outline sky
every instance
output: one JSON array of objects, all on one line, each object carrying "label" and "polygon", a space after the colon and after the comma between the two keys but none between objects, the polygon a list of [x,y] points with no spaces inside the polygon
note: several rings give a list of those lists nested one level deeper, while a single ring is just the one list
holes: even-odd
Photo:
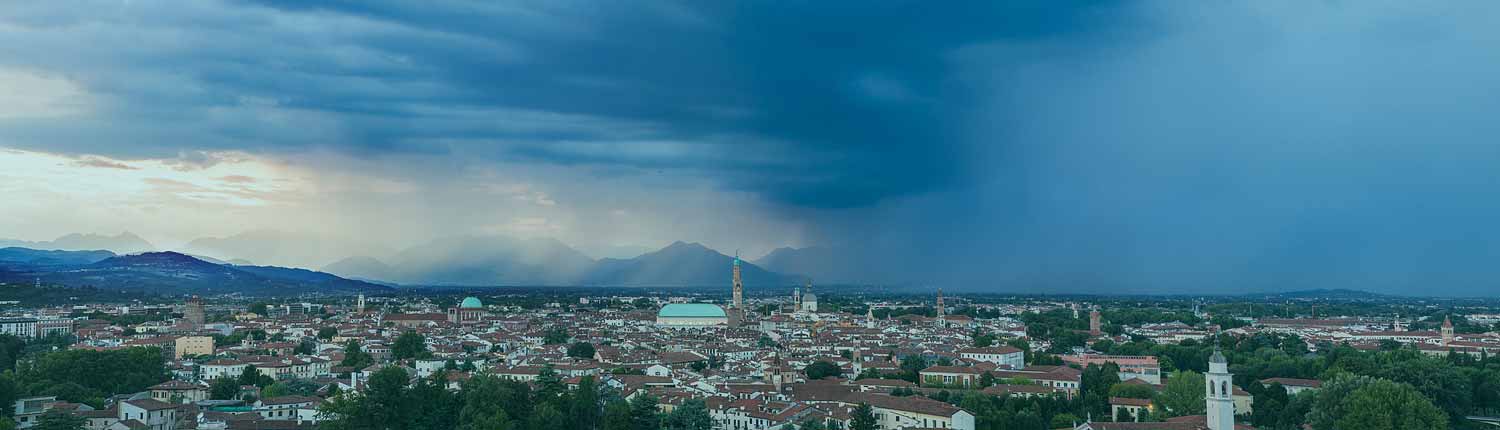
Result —
[{"label": "sky", "polygon": [[4,2],[0,16],[0,237],[41,241],[69,233],[132,231],[167,249],[197,239],[266,229],[348,239],[399,249],[439,237],[488,234],[556,238],[595,256],[688,240],[754,258],[779,247],[833,246],[869,267],[868,279],[992,292],[1226,292],[1351,287],[1379,292],[1491,295],[1500,290],[1500,232],[1500,49],[1500,3],[1485,1],[1051,1],[931,2],[219,1],[170,1]]}]

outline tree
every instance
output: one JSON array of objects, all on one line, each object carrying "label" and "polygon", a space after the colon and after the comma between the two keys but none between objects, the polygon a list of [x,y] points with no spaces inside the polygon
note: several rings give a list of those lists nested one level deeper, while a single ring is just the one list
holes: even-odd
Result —
[{"label": "tree", "polygon": [[1109,397],[1114,397],[1138,399],[1151,399],[1156,395],[1156,391],[1151,386],[1138,384],[1130,384],[1122,383],[1111,386],[1109,392]]},{"label": "tree", "polygon": [[[1253,425],[1263,428],[1272,428],[1278,426],[1280,419],[1280,415],[1289,401],[1289,397],[1285,389],[1281,384],[1274,382],[1252,393],[1252,413],[1250,419]],[[1254,387],[1259,384],[1252,383],[1250,387]]]},{"label": "tree", "polygon": [[707,369],[708,365],[705,361],[695,361],[690,363],[690,367],[693,371],[697,372],[701,372],[706,369]]},{"label": "tree", "polygon": [[[20,394],[17,389],[17,386],[14,380],[12,372],[7,371],[0,375],[0,405],[13,405]],[[0,422],[9,421],[2,418],[6,416],[10,416],[13,412],[13,409],[9,407],[0,406]]]},{"label": "tree", "polygon": [[919,383],[920,371],[928,367],[926,360],[919,355],[911,355],[902,360],[900,367],[902,371],[901,378],[910,382]]},{"label": "tree", "polygon": [[231,400],[237,397],[240,392],[240,385],[237,378],[225,377],[213,379],[210,385],[209,393],[210,399],[219,400]]},{"label": "tree", "polygon": [[362,351],[362,348],[358,341],[351,339],[344,345],[344,358],[341,363],[341,366],[351,367],[358,371],[373,364],[373,357]]},{"label": "tree", "polygon": [[631,419],[633,430],[660,430],[662,418],[661,418],[657,404],[658,400],[654,397],[648,394],[643,394],[635,397],[630,400]]},{"label": "tree", "polygon": [[704,402],[698,399],[693,399],[685,402],[673,410],[666,418],[665,429],[670,430],[711,430],[713,422]]},{"label": "tree", "polygon": [[248,309],[248,312],[263,316],[268,314],[268,304],[264,303],[256,303],[251,305]]},{"label": "tree", "polygon": [[553,327],[546,332],[543,339],[543,343],[547,345],[559,345],[567,342],[569,336],[565,329],[561,327]]},{"label": "tree", "polygon": [[972,346],[978,348],[990,347],[995,343],[996,339],[995,335],[987,333],[982,333],[980,329],[975,328],[971,336],[973,340]]},{"label": "tree", "polygon": [[603,430],[634,430],[632,421],[630,404],[624,400],[618,398],[609,402],[605,407],[601,428]]},{"label": "tree", "polygon": [[406,331],[397,338],[391,350],[393,357],[398,360],[421,358],[425,358],[431,355],[427,348],[424,337],[414,331]]},{"label": "tree", "polygon": [[1201,374],[1188,370],[1184,370],[1173,374],[1154,401],[1162,408],[1158,409],[1168,417],[1173,417],[1193,415],[1201,415],[1206,413],[1206,383],[1204,378]]},{"label": "tree", "polygon": [[873,412],[873,408],[869,405],[861,402],[851,413],[850,430],[877,430],[877,422]]},{"label": "tree", "polygon": [[88,421],[84,418],[59,409],[53,409],[41,415],[36,423],[32,428],[38,430],[81,430],[85,429]]},{"label": "tree", "polygon": [[1383,430],[1409,429],[1414,430],[1444,430],[1448,428],[1448,417],[1425,396],[1410,385],[1398,383],[1384,379],[1344,375],[1324,385],[1317,393],[1312,408],[1308,415],[1308,423],[1316,430],[1354,429]]},{"label": "tree", "polygon": [[317,333],[317,338],[327,341],[338,335],[338,330],[333,327],[321,327]]},{"label": "tree", "polygon": [[260,397],[264,399],[286,396],[292,394],[291,390],[287,384],[282,382],[276,382],[262,389]]},{"label": "tree", "polygon": [[572,420],[573,428],[584,429],[593,429],[597,427],[600,417],[599,393],[593,376],[584,376],[580,380],[572,394],[570,401],[569,415]]},{"label": "tree", "polygon": [[168,380],[164,359],[160,349],[153,347],[134,347],[121,350],[105,351],[83,350],[65,350],[45,352],[33,359],[22,369],[17,369],[14,379],[17,384],[17,392],[55,395],[64,400],[103,408],[103,398],[116,394],[140,392],[151,386]]},{"label": "tree", "polygon": [[842,369],[838,366],[832,363],[825,361],[817,361],[808,365],[804,368],[804,372],[808,379],[813,380],[823,379],[829,377],[836,377],[842,374]]},{"label": "tree", "polygon": [[596,351],[594,346],[590,343],[584,342],[576,342],[568,346],[567,352],[567,356],[582,359],[592,359],[594,356]]},{"label": "tree", "polygon": [[981,376],[979,380],[979,388],[984,388],[992,386],[996,384],[997,380],[992,372],[985,371]]},{"label": "tree", "polygon": [[258,385],[262,382],[261,377],[262,375],[254,365],[246,365],[239,376],[237,381],[239,385]]},{"label": "tree", "polygon": [[315,351],[316,343],[312,341],[302,341],[304,342],[299,342],[298,346],[293,350],[294,354],[305,355],[312,355]]},{"label": "tree", "polygon": [[559,424],[564,422],[565,418],[561,412],[550,402],[537,403],[527,423],[527,429],[532,430],[552,430],[561,427]]}]

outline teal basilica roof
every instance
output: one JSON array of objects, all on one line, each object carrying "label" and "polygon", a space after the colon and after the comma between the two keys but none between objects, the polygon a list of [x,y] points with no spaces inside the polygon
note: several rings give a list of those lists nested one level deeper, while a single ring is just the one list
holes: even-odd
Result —
[{"label": "teal basilica roof", "polygon": [[479,299],[471,296],[463,299],[459,307],[465,309],[482,309],[483,305]]},{"label": "teal basilica roof", "polygon": [[661,307],[657,317],[693,318],[725,318],[728,316],[721,307],[711,304],[692,304],[674,303]]}]

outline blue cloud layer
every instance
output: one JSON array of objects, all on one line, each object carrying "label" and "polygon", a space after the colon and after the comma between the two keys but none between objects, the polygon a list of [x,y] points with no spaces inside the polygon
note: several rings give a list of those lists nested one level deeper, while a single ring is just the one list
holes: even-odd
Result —
[{"label": "blue cloud layer", "polygon": [[[545,3],[352,1],[318,2],[267,1],[181,5],[153,4],[71,9],[40,7],[11,14],[39,44],[6,48],[11,61],[77,76],[90,90],[110,95],[110,109],[92,122],[62,121],[9,126],[5,137],[22,145],[55,147],[67,151],[146,156],[217,147],[270,150],[318,145],[359,153],[459,153],[503,160],[643,169],[688,169],[728,189],[752,191],[778,203],[801,207],[864,207],[888,198],[940,189],[968,179],[967,149],[947,120],[974,106],[970,88],[954,81],[946,54],[962,46],[990,41],[1035,39],[1084,30],[1090,5],[976,3],[935,8],[919,3],[853,4],[844,3],[550,2]],[[57,48],[78,54],[55,59]]]}]

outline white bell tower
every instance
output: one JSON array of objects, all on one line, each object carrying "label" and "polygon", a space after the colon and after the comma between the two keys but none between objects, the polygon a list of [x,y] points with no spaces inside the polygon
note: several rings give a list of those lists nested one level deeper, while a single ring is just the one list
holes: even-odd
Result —
[{"label": "white bell tower", "polygon": [[1207,404],[1207,425],[1210,430],[1234,430],[1235,409],[1233,397],[1233,387],[1232,376],[1228,371],[1227,360],[1217,348],[1210,359],[1208,371],[1205,375],[1207,392],[1206,400]]}]

